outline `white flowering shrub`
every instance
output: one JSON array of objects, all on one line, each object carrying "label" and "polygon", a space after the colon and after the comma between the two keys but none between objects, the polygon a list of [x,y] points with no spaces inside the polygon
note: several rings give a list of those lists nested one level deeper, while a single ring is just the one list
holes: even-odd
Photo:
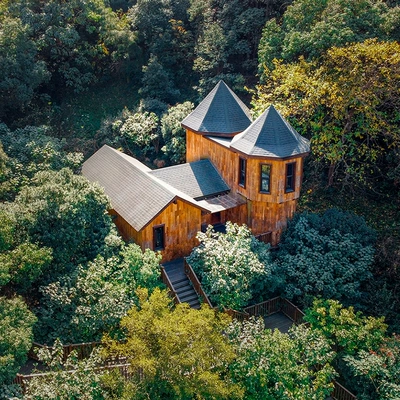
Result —
[{"label": "white flowering shrub", "polygon": [[240,309],[249,304],[250,300],[257,301],[270,296],[276,289],[280,281],[279,277],[273,274],[273,265],[270,259],[269,245],[260,242],[252,236],[249,228],[244,225],[241,226],[227,222],[226,227],[226,233],[215,232],[210,225],[205,233],[199,232],[197,236],[201,244],[193,250],[187,260],[201,280],[203,286],[212,303],[222,307]]}]

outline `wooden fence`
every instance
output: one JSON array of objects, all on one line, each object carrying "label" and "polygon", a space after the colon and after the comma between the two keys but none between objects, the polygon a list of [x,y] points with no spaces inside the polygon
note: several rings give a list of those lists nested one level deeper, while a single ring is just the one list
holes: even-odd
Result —
[{"label": "wooden fence", "polygon": [[333,382],[334,386],[334,390],[331,396],[333,399],[338,400],[357,400],[357,397],[336,381],[334,380]]},{"label": "wooden fence", "polygon": [[[25,393],[30,381],[36,378],[42,378],[49,377],[55,373],[51,372],[45,372],[41,373],[31,374],[27,375],[17,374],[14,380],[14,383],[20,385],[22,388],[23,393]],[[132,378],[132,373],[130,370],[130,363],[118,364],[112,364],[100,366],[95,369],[96,371],[119,370],[120,374],[126,379]],[[73,374],[77,370],[69,370],[67,371],[63,371],[69,373]]]},{"label": "wooden fence", "polygon": [[288,300],[281,297],[275,297],[264,302],[253,305],[245,308],[243,311],[251,316],[260,316],[265,317],[279,312],[283,313],[296,324],[298,324],[302,322],[304,314],[301,310]]},{"label": "wooden fence", "polygon": [[186,259],[184,259],[184,269],[185,273],[192,284],[194,289],[197,294],[205,304],[207,304],[212,308],[213,308],[212,304],[204,291],[198,278],[191,266],[187,263]]},{"label": "wooden fence", "polygon": [[270,244],[272,240],[272,232],[265,232],[267,233],[260,234],[255,236],[256,239],[267,244]]},{"label": "wooden fence", "polygon": [[[101,345],[101,342],[86,342],[88,343],[68,344],[63,346],[63,362],[67,359],[69,355],[72,351],[76,351],[78,359],[81,359],[89,357],[93,349]],[[54,350],[54,347],[41,344],[34,342],[31,348],[28,353],[28,357],[34,360],[39,361],[38,356],[38,351],[43,348],[47,349],[51,351]]]}]

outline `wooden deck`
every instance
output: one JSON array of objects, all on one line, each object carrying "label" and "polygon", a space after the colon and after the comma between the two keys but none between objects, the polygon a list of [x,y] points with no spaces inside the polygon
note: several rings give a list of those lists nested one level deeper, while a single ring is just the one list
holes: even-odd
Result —
[{"label": "wooden deck", "polygon": [[281,332],[283,333],[287,333],[289,329],[293,324],[294,322],[289,318],[282,312],[278,312],[271,315],[267,316],[264,317],[264,322],[266,330],[267,329],[273,329],[271,330],[277,329]]}]

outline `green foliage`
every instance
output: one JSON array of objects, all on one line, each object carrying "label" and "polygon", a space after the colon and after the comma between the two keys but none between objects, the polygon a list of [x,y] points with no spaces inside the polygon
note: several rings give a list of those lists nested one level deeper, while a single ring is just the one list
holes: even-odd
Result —
[{"label": "green foliage", "polygon": [[165,113],[161,119],[161,133],[165,144],[161,149],[164,153],[171,164],[177,164],[185,162],[186,150],[186,137],[185,130],[181,125],[182,120],[193,111],[194,105],[190,102],[185,102],[169,108],[167,113]]},{"label": "green foliage", "polygon": [[345,355],[353,355],[362,350],[366,351],[377,350],[384,340],[387,326],[384,322],[384,318],[365,317],[359,312],[355,312],[353,307],[344,308],[337,300],[331,300],[315,299],[311,308],[306,310],[304,320],[309,323],[311,329],[316,332],[324,336],[333,349],[338,353],[338,357]]},{"label": "green foliage", "polygon": [[135,291],[138,286],[146,287],[151,291],[160,285],[159,277],[160,273],[159,266],[160,256],[149,250],[143,253],[138,245],[130,244],[122,248],[120,255],[105,259],[101,256],[90,262],[85,267],[81,266],[73,273],[63,277],[59,280],[41,288],[43,296],[39,310],[38,308],[39,321],[35,329],[35,336],[42,342],[51,342],[57,338],[65,342],[72,343],[99,340],[104,332],[118,333],[115,329],[121,319],[134,304],[136,300]]},{"label": "green foliage", "polygon": [[293,117],[300,132],[307,132],[311,136],[312,154],[317,166],[328,169],[328,185],[335,183],[342,188],[350,189],[358,186],[379,193],[383,177],[389,186],[393,186],[393,177],[388,176],[388,153],[399,148],[398,122],[399,118],[398,111],[400,100],[398,86],[400,75],[400,48],[398,42],[380,42],[376,40],[368,40],[362,43],[358,43],[341,48],[330,48],[318,63],[305,61],[302,57],[298,62],[286,65],[275,60],[275,70],[266,72],[267,77],[264,85],[259,86],[255,105],[258,111],[264,110],[268,104],[273,103],[282,109],[283,114]]},{"label": "green foliage", "polygon": [[334,357],[334,353],[331,349],[327,340],[320,334],[303,325],[293,327],[288,335],[277,331],[265,330],[262,318],[258,320],[251,320],[240,323],[236,321],[228,328],[227,333],[236,353],[236,358],[230,365],[230,372],[234,380],[242,385],[245,389],[245,398],[253,400],[266,399],[277,400],[288,399],[313,399],[317,400],[329,397],[333,389],[332,380],[336,374],[334,370],[330,364]]},{"label": "green foliage", "polygon": [[121,126],[120,130],[121,136],[130,152],[135,155],[145,155],[150,152],[157,154],[159,150],[160,132],[159,134],[158,118],[155,113],[147,112],[142,113],[138,112],[128,117]]},{"label": "green foliage", "polygon": [[[308,322],[312,331],[324,337],[336,353],[335,366],[339,373],[345,379],[347,387],[356,392],[358,398],[365,400],[392,398],[383,396],[376,396],[377,392],[381,394],[392,389],[392,394],[396,393],[398,381],[397,374],[399,364],[397,338],[392,342],[386,335],[387,325],[383,322],[384,318],[376,318],[363,315],[359,312],[355,312],[353,307],[344,308],[337,300],[331,300],[315,299],[312,307],[306,310],[304,320]],[[388,364],[384,364],[386,357]],[[388,381],[383,381],[386,377]]]},{"label": "green foliage", "polygon": [[270,258],[269,247],[252,236],[250,231],[245,225],[241,226],[227,222],[225,234],[216,232],[209,226],[206,233],[199,232],[197,236],[201,244],[193,250],[188,258],[188,262],[200,278],[205,291],[210,298],[211,302],[221,307],[225,307],[239,310],[248,304],[249,300],[259,300],[261,296],[270,296],[276,289],[279,284],[279,277],[274,275],[275,270]]},{"label": "green foliage", "polygon": [[25,395],[27,398],[44,400],[47,399],[74,399],[97,400],[104,399],[101,381],[105,371],[98,368],[101,364],[101,360],[97,351],[93,351],[89,358],[79,361],[75,352],[70,353],[67,359],[63,361],[63,347],[61,342],[57,340],[52,348],[39,349],[39,359],[46,367],[46,374],[39,374],[43,371],[37,371],[38,375],[30,381],[27,386]]},{"label": "green foliage", "polygon": [[75,92],[79,92],[96,80],[99,75],[114,62],[126,57],[129,46],[134,40],[133,35],[129,32],[127,21],[107,7],[107,2],[103,0],[91,0],[87,1],[77,0],[66,2],[60,2],[51,0],[40,4],[33,2],[20,10],[22,20],[31,25],[35,34],[32,39],[38,43],[41,49],[40,56],[46,63],[52,75],[51,84],[60,84],[66,87],[71,87]]},{"label": "green foliage", "polygon": [[60,171],[46,171],[38,172],[31,181],[31,185],[23,188],[18,195],[13,203],[8,204],[6,208],[15,214],[18,235],[29,239],[32,243],[51,248],[53,252],[53,261],[46,277],[50,280],[60,273],[70,270],[78,264],[92,259],[107,248],[106,238],[114,234],[115,229],[112,224],[110,216],[105,212],[109,206],[108,200],[99,186],[91,183],[85,178],[74,174],[67,168]]},{"label": "green foliage", "polygon": [[135,244],[128,244],[122,248],[120,254],[121,258],[121,262],[116,271],[121,275],[120,280],[125,284],[133,289],[132,291],[139,287],[147,288],[151,293],[155,288],[160,286],[160,269],[161,255],[148,249],[143,252],[139,246]]},{"label": "green foliage", "polygon": [[203,306],[200,310],[190,309],[188,304],[179,304],[173,308],[168,294],[157,289],[149,296],[146,290],[137,291],[140,301],[138,306],[129,311],[127,316],[122,319],[121,327],[126,333],[125,342],[115,342],[106,337],[103,342],[107,345],[106,355],[118,354],[126,356],[131,365],[132,372],[142,371],[139,377],[134,374],[131,379],[138,389],[136,393],[129,398],[138,399],[153,398],[176,399],[207,398],[230,399],[241,398],[242,393],[239,386],[232,383],[225,375],[227,363],[232,360],[233,354],[227,338],[220,333],[229,325],[229,317],[225,314],[218,314],[207,306]]},{"label": "green foliage", "polygon": [[0,252],[6,251],[6,250],[10,249],[14,241],[15,219],[13,215],[9,213],[2,209],[0,209]]},{"label": "green foliage", "polygon": [[244,82],[243,76],[254,76],[256,72],[256,57],[258,44],[263,26],[269,16],[273,16],[283,3],[278,1],[258,2],[238,0],[221,1],[207,0],[201,1],[191,0],[188,12],[191,20],[195,27],[195,37],[193,70],[198,73],[200,78],[198,89],[201,97],[205,96],[213,86],[213,81],[222,79],[235,89],[243,90]]},{"label": "green foliage", "polygon": [[151,56],[147,65],[143,67],[142,87],[140,88],[139,93],[145,98],[154,98],[169,104],[174,104],[180,96],[179,90],[175,89],[171,78],[169,74],[159,62],[156,56],[152,55]]},{"label": "green foliage", "polygon": [[18,297],[11,299],[0,297],[0,318],[1,322],[0,327],[0,386],[11,383],[19,369],[27,361],[27,354],[32,344],[33,336],[32,331],[32,327],[36,320],[35,316],[29,311],[24,301]]},{"label": "green foliage", "polygon": [[352,304],[361,296],[361,284],[371,278],[371,267],[373,262],[375,235],[374,231],[368,227],[363,219],[348,212],[331,209],[321,215],[309,213],[298,213],[289,223],[287,229],[283,234],[279,249],[276,255],[277,269],[286,276],[285,289],[285,295],[290,299],[296,298],[296,301],[307,304],[310,296],[321,296],[325,298],[333,298]]},{"label": "green foliage", "polygon": [[8,169],[4,174],[3,179],[0,175],[0,199],[12,200],[21,187],[29,183],[36,172],[50,170],[59,170],[66,167],[77,170],[81,164],[83,157],[82,153],[74,153],[65,151],[66,141],[51,136],[50,130],[47,126],[37,127],[28,126],[22,129],[18,129],[11,131],[5,124],[0,124],[0,140],[3,144],[7,158],[4,162]]},{"label": "green foliage", "polygon": [[48,270],[48,268],[52,260],[52,249],[44,247],[41,248],[34,244],[27,242],[21,244],[14,249],[4,253],[0,253],[0,285],[6,285],[9,281],[21,292],[25,292],[30,288],[32,284],[38,281],[41,277],[44,271]]},{"label": "green foliage", "polygon": [[259,67],[264,79],[268,77],[264,68],[265,64],[272,69],[274,58],[282,59],[286,62],[295,62],[299,56],[303,56],[307,59],[317,58],[324,54],[330,47],[341,47],[353,42],[361,42],[370,38],[376,38],[382,40],[398,40],[398,31],[400,13],[398,8],[391,8],[382,1],[364,0],[357,0],[350,2],[343,0],[325,0],[321,1],[309,0],[296,0],[287,9],[283,16],[282,22],[274,20],[269,20],[264,28],[259,46]]},{"label": "green foliage", "polygon": [[37,95],[38,88],[49,79],[49,74],[45,62],[37,60],[38,44],[30,41],[31,28],[19,18],[6,15],[3,19],[0,14],[0,119],[10,115],[17,116],[18,112],[23,111],[25,107],[29,107]]},{"label": "green foliage", "polygon": [[400,346],[399,337],[394,337],[386,339],[382,346],[375,351],[368,351],[362,350],[355,356],[348,355],[343,358],[354,375],[352,383],[357,392],[357,397],[361,400],[389,399],[396,399],[400,397]]}]

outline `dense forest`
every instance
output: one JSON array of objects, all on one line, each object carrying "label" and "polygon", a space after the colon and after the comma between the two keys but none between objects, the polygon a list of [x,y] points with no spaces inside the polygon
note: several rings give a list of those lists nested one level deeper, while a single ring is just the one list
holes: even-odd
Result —
[{"label": "dense forest", "polygon": [[[400,399],[400,89],[400,0],[81,0],[0,0],[0,398],[74,399],[325,399],[332,391],[332,379],[339,380],[362,400]],[[301,199],[277,250],[257,241],[246,227],[228,223],[224,234],[210,230],[198,234],[199,245],[188,258],[215,306],[238,310],[275,296],[283,296],[303,308],[307,324],[297,325],[287,334],[263,329],[262,321],[252,320],[241,323],[205,306],[200,310],[190,309],[186,304],[172,305],[160,277],[160,254],[123,241],[107,212],[109,201],[102,189],[80,175],[81,163],[105,143],[122,150],[154,168],[181,163],[185,161],[185,134],[180,123],[221,78],[246,102],[256,117],[272,103],[302,135],[311,140],[311,153],[306,161]],[[52,374],[32,380],[24,395],[13,381],[34,341],[54,347],[40,352],[41,361]],[[62,356],[62,344],[102,341],[103,345],[88,358],[80,361],[73,354],[65,361]],[[99,370],[105,359],[122,356],[131,363],[133,373],[128,381],[115,371]]]}]

